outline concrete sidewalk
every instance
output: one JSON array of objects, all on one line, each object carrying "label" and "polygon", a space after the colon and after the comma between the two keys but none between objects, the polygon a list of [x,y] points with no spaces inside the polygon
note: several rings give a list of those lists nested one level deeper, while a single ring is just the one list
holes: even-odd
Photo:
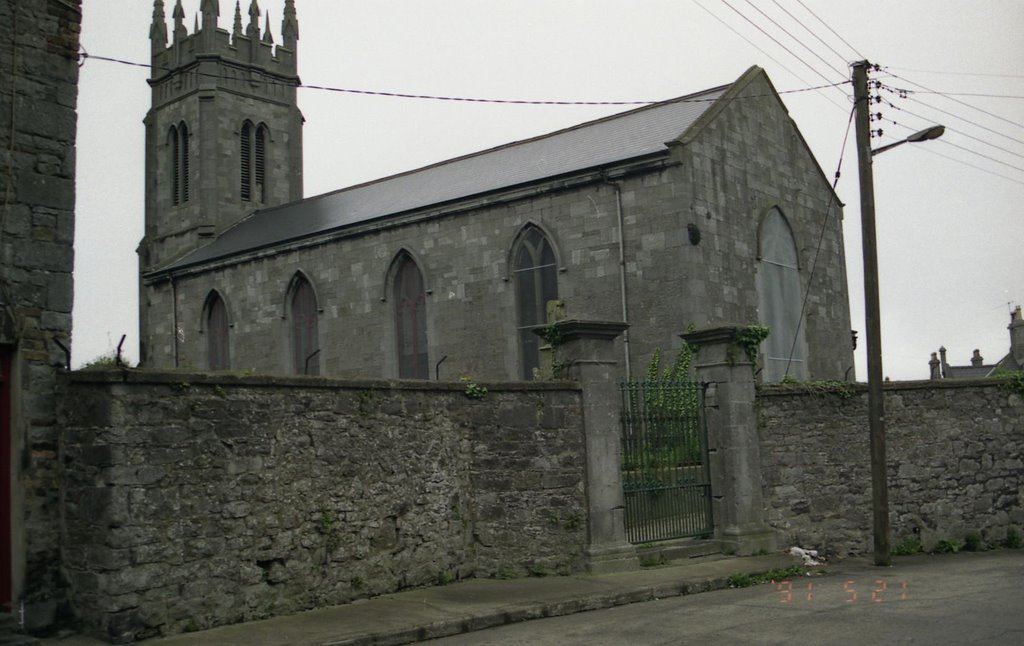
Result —
[{"label": "concrete sidewalk", "polygon": [[[472,579],[443,586],[411,590],[297,614],[146,641],[147,646],[192,646],[197,645],[242,646],[298,645],[343,646],[393,645],[458,634],[536,618],[557,616],[639,602],[725,588],[729,577],[738,574],[755,574],[799,564],[800,560],[787,555],[776,554],[766,556],[699,559],[633,572],[595,576],[585,575],[504,580]],[[104,643],[93,639],[75,635],[69,637],[41,640],[45,646],[94,646]]]}]

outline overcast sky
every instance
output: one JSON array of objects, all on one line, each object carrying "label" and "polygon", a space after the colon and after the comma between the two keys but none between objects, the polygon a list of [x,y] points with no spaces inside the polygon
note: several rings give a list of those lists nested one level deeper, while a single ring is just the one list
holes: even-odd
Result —
[{"label": "overcast sky", "polygon": [[[847,81],[851,61],[865,59],[888,68],[876,77],[895,91],[882,90],[883,145],[937,122],[948,126],[939,141],[907,145],[874,158],[885,374],[894,379],[927,378],[929,354],[945,344],[952,364],[966,364],[976,347],[992,363],[1008,352],[1009,306],[1024,303],[1024,35],[1024,3],[1019,0],[755,0],[298,0],[300,76],[305,84],[349,89],[479,98],[578,101],[655,101],[732,82],[752,64],[764,67],[780,92]],[[73,354],[75,366],[112,351],[124,333],[128,358],[138,359],[136,247],[143,234],[143,118],[149,106],[148,70],[88,58],[80,71],[76,248]],[[302,88],[298,95],[304,118],[306,197],[621,111],[623,107],[502,105],[383,97]],[[81,43],[87,53],[148,64],[151,0],[85,0]],[[836,172],[849,115],[851,87],[783,94],[783,99],[828,177]],[[861,331],[857,376],[865,380],[862,266],[856,155],[851,131],[837,191],[845,206],[845,239],[854,328]],[[278,43],[284,0],[260,0]],[[235,3],[221,0],[220,27],[231,28]],[[189,32],[201,0],[184,0]],[[165,0],[169,20],[174,0]]]}]

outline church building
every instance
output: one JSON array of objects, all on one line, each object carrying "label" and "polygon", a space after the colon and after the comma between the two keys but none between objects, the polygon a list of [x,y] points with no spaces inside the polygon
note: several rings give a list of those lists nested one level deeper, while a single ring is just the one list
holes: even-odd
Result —
[{"label": "church building", "polygon": [[771,328],[758,359],[758,379],[852,379],[853,360],[840,202],[765,72],[757,66],[725,85],[307,199],[302,194],[302,117],[296,102],[299,26],[294,0],[287,0],[277,45],[254,0],[245,25],[237,4],[232,30],[218,27],[219,0],[203,0],[196,28],[189,35],[180,1],[174,7],[169,35],[163,1],[155,0],[152,27],[152,106],[146,118],[146,224],[140,248],[142,366],[395,379],[532,380],[540,364],[538,330],[556,310],[568,318],[627,322],[630,328],[617,342],[623,376],[641,376],[656,348],[670,353],[688,328],[722,324],[762,324]]}]

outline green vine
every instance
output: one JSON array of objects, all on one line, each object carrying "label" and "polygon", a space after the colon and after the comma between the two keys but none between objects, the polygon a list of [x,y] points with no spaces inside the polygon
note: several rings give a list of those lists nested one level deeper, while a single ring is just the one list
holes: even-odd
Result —
[{"label": "green vine", "polygon": [[731,345],[743,350],[747,357],[752,363],[756,363],[760,344],[769,336],[770,330],[767,326],[757,325],[750,325],[736,330],[733,337]]},{"label": "green vine", "polygon": [[467,398],[475,400],[479,400],[484,398],[488,392],[487,388],[479,385],[474,382],[471,377],[464,376],[459,379],[465,386],[464,393]]},{"label": "green vine", "polygon": [[992,377],[1005,380],[1000,386],[1003,389],[1024,398],[1024,370],[1016,371],[1010,371],[999,369],[993,375]]}]

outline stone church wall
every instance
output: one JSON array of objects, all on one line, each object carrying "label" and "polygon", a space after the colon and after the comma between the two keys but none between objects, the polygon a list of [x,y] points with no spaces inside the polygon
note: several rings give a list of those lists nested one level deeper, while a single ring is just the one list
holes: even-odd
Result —
[{"label": "stone church wall", "polygon": [[[1024,531],[1024,400],[996,380],[904,383],[886,384],[885,401],[890,515],[893,547],[905,539],[918,538],[927,550],[943,539],[963,540],[968,532],[979,532],[987,543],[1002,542],[1009,527]],[[850,398],[801,386],[780,386],[761,389],[757,398],[763,477],[768,520],[779,536],[780,545],[798,545],[840,555],[871,552],[872,510],[866,387],[858,386]]]},{"label": "stone church wall", "polygon": [[0,435],[5,461],[0,467],[3,518],[0,540],[7,557],[0,560],[0,606],[10,601],[15,611],[24,610],[25,627],[33,631],[54,623],[62,602],[59,568],[59,481],[57,409],[57,378],[68,358],[57,343],[70,344],[73,285],[72,278],[75,192],[75,149],[79,34],[82,14],[79,0],[37,0],[32,2],[0,0],[0,151],[0,196],[4,196],[0,224],[0,350],[6,368],[4,378],[12,400],[0,413],[8,417]]},{"label": "stone church wall", "polygon": [[579,567],[586,536],[582,415],[579,389],[567,384],[491,385],[484,399],[468,399],[463,384],[218,376],[182,373],[80,372],[69,376],[63,445],[65,495],[65,569],[74,609],[91,632],[120,642],[283,614],[415,586],[440,584],[459,578],[568,572]]},{"label": "stone church wall", "polygon": [[[570,186],[560,183],[483,202],[461,204],[458,210],[425,219],[416,214],[362,226],[330,239],[296,243],[280,254],[256,254],[241,262],[179,275],[144,289],[143,309],[152,325],[146,331],[147,365],[173,368],[175,352],[180,367],[206,368],[203,308],[210,290],[219,290],[229,310],[232,368],[288,373],[290,360],[286,295],[291,278],[301,270],[317,291],[322,374],[345,377],[396,377],[394,310],[389,291],[389,267],[402,249],[412,254],[424,276],[430,365],[446,357],[441,375],[503,380],[520,378],[514,286],[508,260],[518,232],[529,223],[542,227],[558,251],[558,292],[570,318],[623,320],[619,270],[618,200],[621,196],[632,372],[641,375],[655,349],[679,347],[678,335],[692,325],[759,321],[756,282],[759,219],[774,205],[782,209],[793,229],[801,259],[801,278],[808,295],[806,325],[813,378],[852,379],[852,355],[840,207],[832,202],[828,221],[829,187],[793,124],[764,80],[745,89],[751,97],[731,102],[711,123],[664,161],[608,183],[599,172]],[[823,234],[822,252],[812,281],[810,271],[818,239]],[[175,312],[180,332],[175,338]]]}]

